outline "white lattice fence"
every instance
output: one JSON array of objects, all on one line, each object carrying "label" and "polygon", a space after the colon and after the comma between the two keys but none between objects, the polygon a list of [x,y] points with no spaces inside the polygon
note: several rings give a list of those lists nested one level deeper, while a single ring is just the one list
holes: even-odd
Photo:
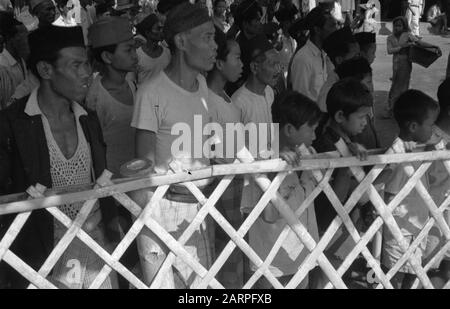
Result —
[{"label": "white lattice fence", "polygon": [[[442,160],[450,175],[450,151],[443,150],[443,144],[435,152],[401,153],[394,147],[385,152],[374,150],[365,162],[351,156],[345,144],[340,141],[336,144],[338,152],[323,154],[313,154],[305,147],[301,148],[303,159],[300,167],[294,169],[281,160],[273,160],[253,162],[253,159],[241,153],[238,157],[241,163],[213,166],[187,173],[172,167],[171,174],[111,181],[109,172],[105,171],[94,186],[56,190],[47,189],[38,184],[29,188],[26,193],[0,197],[0,215],[19,213],[0,242],[0,258],[24,276],[30,283],[29,288],[56,288],[49,278],[52,270],[72,241],[77,237],[106,263],[89,288],[99,288],[112,272],[120,274],[135,288],[157,288],[162,286],[168,272],[172,271],[175,259],[180,259],[202,279],[193,288],[224,288],[216,277],[236,247],[258,268],[242,288],[251,288],[263,275],[276,289],[284,287],[269,268],[291,229],[309,252],[286,288],[295,288],[307,277],[312,268],[318,265],[329,280],[326,288],[348,288],[343,276],[359,256],[363,257],[379,283],[377,288],[392,288],[391,279],[404,263],[409,263],[418,277],[413,287],[433,288],[427,272],[435,262],[440,260],[450,248],[450,229],[444,213],[450,203],[450,196],[440,205],[436,205],[420,179],[434,161]],[[32,211],[43,208],[68,229],[39,270],[33,269],[9,249],[11,245],[28,219]],[[136,218],[132,225],[112,252],[101,246],[85,231],[87,220],[98,198],[112,196]],[[182,183],[199,202],[199,210],[196,216],[177,240],[159,224],[152,213],[171,185],[176,183]],[[144,228],[150,230],[170,251],[149,287],[120,261],[121,257]],[[234,228],[215,206],[235,176],[249,173],[264,193],[249,215],[238,229]],[[210,215],[231,239],[211,265],[203,265],[190,254],[184,246],[199,227],[206,219]],[[252,225],[268,205],[273,205],[288,224],[280,235],[267,257],[260,257],[244,238]],[[412,190],[417,190],[429,211],[430,217],[419,236],[410,244],[405,240],[392,214],[393,211]],[[324,193],[338,214],[317,243],[299,218],[309,208],[320,193]],[[314,189],[294,212],[278,191],[285,177],[294,171],[311,171],[317,183]],[[374,185],[375,180],[389,164],[402,163],[410,180],[387,205]],[[379,244],[380,230],[383,225],[389,229],[404,252],[397,264],[386,273],[381,269],[378,250],[367,247],[374,238]],[[414,257],[413,252],[435,224],[445,238],[445,243],[427,264],[423,265]],[[345,202],[341,202],[329,182],[335,168],[349,168],[359,184]],[[326,253],[326,249],[338,231],[344,229],[356,244],[340,265],[333,265]],[[359,232],[349,214],[362,199],[370,200],[376,209],[378,216],[364,233]],[[195,185],[193,181],[212,177],[222,178],[208,197]],[[125,193],[152,187],[153,194],[146,205],[139,205]],[[73,222],[55,206],[84,201],[80,212]],[[409,163],[421,162],[420,168],[414,169]],[[363,171],[362,166],[372,166],[367,174]],[[265,173],[275,173],[271,181]],[[450,287],[450,282],[446,282],[445,288]]]}]

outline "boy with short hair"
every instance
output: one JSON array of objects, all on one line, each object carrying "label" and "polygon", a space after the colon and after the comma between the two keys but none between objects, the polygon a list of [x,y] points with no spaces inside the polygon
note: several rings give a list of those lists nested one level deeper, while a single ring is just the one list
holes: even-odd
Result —
[{"label": "boy with short hair", "polygon": [[[450,143],[450,78],[447,78],[440,86],[438,90],[438,99],[440,107],[440,112],[434,130],[434,135],[431,142],[436,144],[442,140],[447,143],[446,148],[449,149]],[[430,194],[436,203],[439,207],[445,199],[450,187],[450,178],[447,170],[442,161],[435,161],[429,170],[430,180]],[[450,278],[450,251],[448,251],[440,264],[439,271],[439,275],[446,283]],[[450,211],[447,210],[444,216],[448,224],[450,224]],[[445,237],[441,236],[441,240],[445,242]]]},{"label": "boy with short hair", "polygon": [[[363,146],[354,142],[354,136],[361,133],[367,125],[367,116],[371,111],[373,103],[373,98],[371,93],[367,87],[357,80],[349,78],[338,81],[331,89],[327,98],[327,107],[329,118],[328,122],[323,132],[313,145],[317,152],[327,152],[336,150],[335,143],[342,139],[348,146],[355,155],[361,158],[365,158],[367,152]],[[341,202],[345,201],[352,192],[356,184],[348,168],[342,168],[335,171],[330,182],[331,186],[336,193]],[[318,224],[320,233],[323,234],[337,214],[327,197],[323,193],[317,197],[315,208],[317,215]],[[340,249],[332,249],[330,253],[340,259],[345,258],[345,253],[339,253]]]},{"label": "boy with short hair", "polygon": [[376,41],[376,34],[371,32],[359,32],[361,33],[356,33],[354,36],[359,45],[360,49],[360,53],[362,57],[368,60],[369,64],[373,63],[376,57],[376,52],[377,48]]},{"label": "boy with short hair", "polygon": [[[279,125],[280,143],[280,157],[295,167],[298,161],[298,146],[303,145],[310,147],[315,137],[315,130],[322,115],[321,111],[311,99],[295,91],[288,91],[279,96],[272,106],[273,121]],[[287,225],[286,221],[270,203],[261,215],[255,222],[249,230],[249,242],[251,246],[260,257],[265,260],[281,233]],[[280,249],[270,264],[270,270],[283,286],[287,284],[295,274],[309,252],[291,229]],[[294,212],[298,210],[302,203],[311,193],[315,187],[315,183],[309,171],[290,174],[285,178],[278,191]],[[310,205],[299,218],[313,238],[318,242],[318,231],[314,205]],[[267,289],[273,287],[263,276],[256,284],[257,288]],[[308,282],[307,278],[300,283],[299,288],[308,288]],[[254,200],[252,206],[256,205],[262,193],[261,191],[258,198]],[[252,271],[256,270],[252,264]]]},{"label": "boy with short hair", "polygon": [[[425,143],[431,138],[433,126],[438,116],[439,110],[439,106],[433,99],[422,92],[417,90],[408,90],[400,96],[394,105],[394,116],[400,129],[397,139],[393,142],[393,146],[399,147],[403,150],[407,149],[406,142]],[[429,217],[429,210],[425,203],[415,189],[408,194],[392,213],[405,239],[411,244],[419,234],[425,225]],[[385,228],[383,231],[382,265],[389,269],[394,266],[404,253],[389,229]],[[401,164],[391,166],[392,174],[390,180],[386,181],[385,192],[385,199],[387,203],[391,201],[400,190],[402,189],[409,179],[404,170],[405,165]],[[391,280],[395,288],[409,288],[415,279],[415,273],[408,262],[401,267],[399,271]],[[425,237],[415,252],[416,257],[421,263],[427,240]],[[425,187],[429,189],[429,184],[427,174],[420,179]],[[410,164],[416,169],[421,165],[420,164]]]}]

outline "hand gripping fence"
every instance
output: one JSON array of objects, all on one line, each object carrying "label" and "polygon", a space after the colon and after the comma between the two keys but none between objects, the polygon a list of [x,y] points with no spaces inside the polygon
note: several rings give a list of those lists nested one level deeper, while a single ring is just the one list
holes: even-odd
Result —
[{"label": "hand gripping fence", "polygon": [[[421,180],[431,165],[441,160],[450,177],[450,153],[442,142],[435,146],[437,150],[405,153],[395,145],[386,151],[378,149],[370,151],[367,160],[361,161],[352,156],[346,144],[341,140],[335,144],[338,151],[321,154],[317,154],[303,145],[299,148],[302,158],[300,166],[295,169],[280,159],[255,161],[245,148],[238,153],[236,161],[232,164],[217,165],[187,172],[174,165],[166,175],[156,175],[112,180],[108,170],[92,185],[60,189],[48,189],[39,184],[29,187],[25,193],[0,196],[0,216],[8,214],[17,214],[0,239],[0,262],[8,264],[30,282],[28,288],[57,288],[57,284],[50,278],[52,271],[71,243],[77,239],[94,252],[104,265],[96,275],[89,288],[99,288],[112,273],[120,274],[134,288],[162,288],[168,274],[177,268],[175,261],[181,261],[199,278],[189,288],[225,288],[218,278],[218,274],[235,250],[241,250],[256,269],[242,285],[245,289],[252,288],[262,276],[275,288],[296,288],[317,265],[328,279],[325,288],[349,288],[349,282],[345,275],[358,258],[364,258],[370,273],[378,284],[369,287],[392,289],[391,280],[406,262],[410,265],[416,276],[412,288],[434,288],[428,272],[443,259],[448,257],[450,246],[449,210],[450,194],[445,199],[441,205],[437,205]],[[44,263],[37,269],[32,268],[10,249],[33,211],[45,208],[55,220],[67,228],[62,238],[58,241]],[[118,245],[112,250],[106,249],[90,236],[86,227],[88,219],[98,199],[111,196],[133,216],[133,222],[128,231],[124,231]],[[236,175],[250,175],[264,193],[240,226],[236,229],[215,206]],[[165,229],[155,216],[155,209],[173,184],[182,184],[198,202],[198,212],[178,237]],[[151,282],[147,285],[141,276],[120,262],[123,255],[144,229],[148,229],[168,249],[165,258]],[[287,224],[266,257],[259,256],[246,239],[246,235],[266,207],[275,207]],[[194,232],[203,226],[209,215],[230,239],[208,266],[202,264],[185,248]],[[430,215],[421,231],[411,244],[405,239],[392,213],[412,190],[417,191]],[[285,287],[270,267],[291,230],[304,246],[308,253],[297,270]],[[337,214],[317,243],[300,218],[321,193],[325,195]],[[294,212],[278,191],[286,176],[297,171],[309,171],[316,182],[314,188]],[[409,180],[387,205],[374,184],[375,180],[389,165],[401,163]],[[380,256],[383,228],[388,229],[398,243],[403,255],[392,268],[384,272],[380,264]],[[336,168],[348,168],[358,184],[345,201],[340,200],[329,183]],[[439,250],[423,265],[413,253],[425,238],[432,227],[437,227],[442,235]],[[326,250],[339,231],[345,231],[355,244],[339,265],[331,262]],[[376,210],[376,217],[365,232],[358,231],[349,213],[363,200],[370,201]],[[83,206],[74,220],[65,215],[57,206],[83,201]],[[217,185],[208,196],[198,188],[194,181],[207,178],[218,178]],[[151,197],[144,205],[138,203],[127,194],[132,191],[152,189]],[[445,283],[444,288],[450,288],[450,281]],[[367,174],[362,168],[371,167]],[[268,177],[269,173],[275,173],[275,177]]]}]

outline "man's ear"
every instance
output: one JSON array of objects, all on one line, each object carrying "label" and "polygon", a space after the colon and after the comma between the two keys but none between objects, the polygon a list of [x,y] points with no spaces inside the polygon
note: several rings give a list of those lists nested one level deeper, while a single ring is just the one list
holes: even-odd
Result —
[{"label": "man's ear", "polygon": [[42,79],[50,79],[53,74],[53,66],[49,63],[44,61],[40,61],[36,64],[36,68],[39,75]]},{"label": "man's ear", "polygon": [[341,123],[346,120],[346,118],[342,110],[340,110],[336,112],[334,116],[334,120],[338,123]]},{"label": "man's ear", "polygon": [[216,68],[220,71],[222,71],[224,66],[224,61],[219,59],[216,59],[216,63],[215,64]]},{"label": "man's ear", "polygon": [[101,58],[105,64],[111,64],[112,62],[112,55],[111,53],[107,51],[103,51],[101,54]]},{"label": "man's ear", "polygon": [[294,127],[292,124],[288,123],[282,128],[283,133],[286,137],[290,137],[292,134]]},{"label": "man's ear", "polygon": [[180,50],[185,50],[186,46],[186,37],[184,33],[179,33],[175,35],[173,41],[174,39],[175,46]]},{"label": "man's ear", "polygon": [[415,133],[418,127],[418,123],[416,121],[412,121],[408,123],[407,126],[408,130],[412,133]]},{"label": "man's ear", "polygon": [[252,73],[252,74],[256,74],[258,70],[258,63],[254,61],[253,60],[250,64],[250,69]]}]

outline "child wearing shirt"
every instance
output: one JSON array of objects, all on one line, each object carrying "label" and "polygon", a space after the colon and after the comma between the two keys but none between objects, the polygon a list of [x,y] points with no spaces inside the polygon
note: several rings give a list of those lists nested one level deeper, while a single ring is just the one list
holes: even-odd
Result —
[{"label": "child wearing shirt", "polygon": [[[273,122],[279,124],[280,146],[280,156],[290,164],[296,166],[298,159],[297,147],[303,144],[308,147],[312,144],[321,114],[320,110],[314,102],[302,94],[292,91],[288,91],[279,97],[272,107]],[[265,260],[281,233],[287,225],[286,221],[270,203],[261,215],[250,228],[249,234],[250,244],[261,259]],[[290,230],[280,249],[271,263],[269,269],[282,285],[286,285],[297,271],[309,252],[298,238],[294,232]],[[315,184],[309,171],[298,173],[291,173],[285,178],[278,191],[294,212],[300,207],[302,203],[313,191]],[[314,239],[318,241],[317,221],[315,216],[314,205],[310,205],[300,216],[300,220]],[[269,288],[273,287],[264,276],[256,284],[255,288]],[[261,196],[262,191],[251,204],[243,206],[254,207]],[[308,288],[308,279],[305,279],[298,288]],[[255,265],[251,265],[252,271],[256,271]]]},{"label": "child wearing shirt", "polygon": [[[449,149],[450,143],[450,78],[447,78],[440,86],[438,92],[438,99],[440,107],[440,112],[437,119],[432,140],[431,143],[437,143],[443,140],[446,144],[446,148]],[[450,189],[450,177],[448,172],[442,161],[434,161],[429,170],[430,194],[438,207],[441,205]],[[439,267],[439,277],[446,283],[450,278],[450,249],[446,254],[442,261],[438,263]],[[443,213],[448,225],[450,223],[450,212],[449,210]],[[446,242],[444,235],[438,235],[441,239],[437,249]]]},{"label": "child wearing shirt", "polygon": [[[409,90],[398,98],[394,106],[394,117],[400,129],[399,135],[391,147],[405,153],[406,142],[425,143],[432,137],[432,129],[439,112],[439,106],[434,100],[422,92],[415,90]],[[414,188],[402,201],[392,213],[405,239],[411,244],[417,237],[427,221],[429,217],[429,210],[424,201]],[[386,203],[389,203],[404,186],[409,179],[408,175],[404,171],[405,166],[413,166],[415,170],[420,166],[420,162],[411,164],[398,164],[391,166],[392,174],[390,179],[386,182],[385,191],[385,197]],[[404,252],[401,248],[389,229],[384,227],[383,234],[382,265],[388,269],[392,268],[402,256]],[[412,284],[415,278],[415,273],[409,262],[403,265],[391,281],[395,288],[409,288]],[[415,258],[421,263],[424,250],[425,250],[427,239],[426,236],[414,253]],[[428,175],[424,175],[421,180],[424,186],[429,189]]]}]

